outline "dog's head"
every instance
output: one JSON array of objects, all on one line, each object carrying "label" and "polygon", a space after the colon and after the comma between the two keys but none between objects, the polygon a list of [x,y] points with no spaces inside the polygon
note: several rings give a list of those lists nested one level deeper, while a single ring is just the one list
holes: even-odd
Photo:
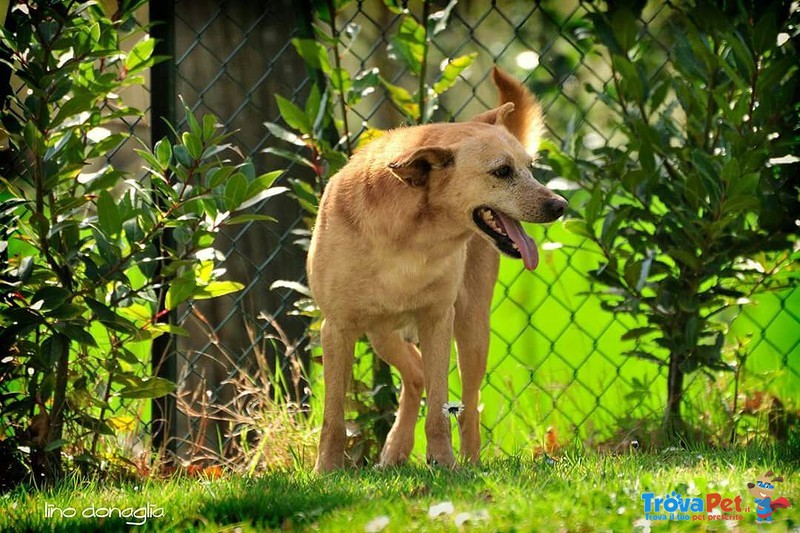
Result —
[{"label": "dog's head", "polygon": [[541,117],[533,97],[523,86],[495,68],[494,77],[505,103],[476,117],[469,123],[434,125],[425,139],[425,144],[409,151],[394,160],[389,167],[396,176],[412,187],[429,189],[429,202],[449,213],[459,213],[459,221],[488,240],[502,253],[511,257],[523,259],[526,269],[536,269],[539,257],[536,243],[523,229],[521,221],[542,223],[554,221],[564,213],[568,202],[537,181],[533,174],[533,164],[535,160],[535,139],[542,128]]}]

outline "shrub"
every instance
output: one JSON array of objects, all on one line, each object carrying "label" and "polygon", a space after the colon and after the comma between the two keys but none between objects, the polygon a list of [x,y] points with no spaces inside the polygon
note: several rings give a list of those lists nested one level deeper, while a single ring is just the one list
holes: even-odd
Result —
[{"label": "shrub", "polygon": [[750,12],[738,6],[721,11],[713,3],[703,2],[692,8],[677,8],[670,22],[680,37],[658,62],[653,53],[660,45],[640,24],[640,14],[623,5],[592,17],[597,51],[608,59],[612,79],[601,89],[593,89],[611,112],[616,135],[585,158],[579,138],[570,139],[560,148],[550,145],[550,159],[556,171],[587,189],[586,201],[578,207],[584,218],[569,225],[573,231],[588,238],[604,257],[591,277],[600,285],[605,309],[641,318],[643,325],[626,333],[622,339],[640,339],[640,348],[627,354],[668,367],[668,397],[662,428],[672,437],[682,433],[681,405],[685,375],[697,370],[710,371],[731,369],[723,357],[726,331],[736,307],[749,304],[757,292],[782,289],[795,281],[797,253],[791,250],[797,235],[798,190],[796,159],[797,145],[796,54],[787,4],[777,2]]},{"label": "shrub", "polygon": [[[155,63],[153,39],[144,37],[126,54],[120,43],[137,33],[132,13],[145,2],[121,2],[116,13],[104,12],[103,5],[51,2],[21,3],[16,6],[17,32],[2,31],[2,43],[9,51],[13,75],[22,83],[21,91],[7,95],[3,126],[9,137],[14,168],[0,179],[6,191],[0,194],[0,286],[0,383],[0,407],[3,413],[1,436],[20,445],[37,476],[56,477],[62,470],[62,448],[84,464],[100,463],[99,437],[132,430],[144,412],[127,413],[133,402],[170,394],[175,384],[154,375],[150,365],[150,342],[161,334],[185,334],[162,318],[189,299],[210,298],[240,289],[240,284],[222,280],[221,255],[212,246],[221,226],[265,217],[233,214],[283,190],[269,187],[281,172],[256,177],[252,163],[233,164],[222,156],[230,147],[212,115],[199,121],[187,110],[188,129],[174,143],[166,139],[137,151],[147,175],[131,176],[115,168],[108,157],[132,136],[128,132],[110,133],[111,121],[141,116],[141,112],[125,105],[117,96],[124,87],[143,84],[142,73]],[[97,172],[86,171],[91,162],[104,164]]]}]

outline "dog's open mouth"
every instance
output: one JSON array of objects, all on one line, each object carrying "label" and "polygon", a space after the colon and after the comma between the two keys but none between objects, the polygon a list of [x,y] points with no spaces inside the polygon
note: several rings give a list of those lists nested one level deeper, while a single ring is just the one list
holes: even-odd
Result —
[{"label": "dog's open mouth", "polygon": [[525,231],[518,221],[496,210],[484,206],[473,210],[473,219],[480,230],[492,239],[499,251],[513,258],[522,259],[526,268],[533,271],[538,265],[539,255],[536,243]]}]

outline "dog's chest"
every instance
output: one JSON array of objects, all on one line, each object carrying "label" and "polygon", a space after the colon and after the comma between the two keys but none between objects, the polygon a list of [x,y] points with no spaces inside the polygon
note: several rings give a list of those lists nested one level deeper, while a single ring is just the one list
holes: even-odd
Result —
[{"label": "dog's chest", "polygon": [[460,251],[444,256],[433,254],[424,254],[403,251],[390,254],[379,254],[379,260],[369,260],[368,275],[363,278],[358,305],[370,315],[401,314],[432,306],[452,304],[456,298],[463,274],[465,257],[465,253]]}]

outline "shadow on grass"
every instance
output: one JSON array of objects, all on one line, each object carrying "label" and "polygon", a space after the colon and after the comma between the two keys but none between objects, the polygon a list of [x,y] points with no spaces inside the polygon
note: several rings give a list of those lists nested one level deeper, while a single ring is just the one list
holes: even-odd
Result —
[{"label": "shadow on grass", "polygon": [[326,477],[303,476],[298,479],[298,475],[270,473],[262,477],[237,484],[233,489],[222,494],[211,495],[197,510],[199,516],[193,525],[199,525],[205,522],[224,524],[248,523],[257,526],[274,528],[313,522],[323,515],[340,507],[352,505],[370,497],[366,490],[353,483],[337,483]]},{"label": "shadow on grass", "polygon": [[387,470],[369,469],[347,470],[321,476],[305,473],[268,473],[263,476],[238,484],[235,493],[219,494],[205,502],[198,508],[198,514],[203,518],[191,523],[196,526],[204,522],[223,524],[247,523],[259,527],[283,528],[316,522],[325,514],[340,508],[359,505],[372,500],[397,496],[408,498],[435,496],[440,492],[444,494],[454,486],[471,486],[484,484],[479,469],[467,469],[450,471],[419,466],[406,466]]}]

